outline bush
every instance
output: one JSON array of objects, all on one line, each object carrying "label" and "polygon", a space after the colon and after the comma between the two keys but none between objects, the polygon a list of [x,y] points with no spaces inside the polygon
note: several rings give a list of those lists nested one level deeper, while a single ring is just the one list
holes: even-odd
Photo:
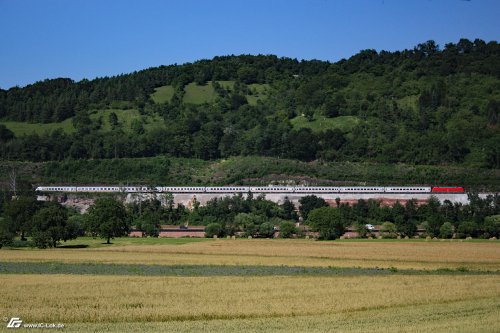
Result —
[{"label": "bush", "polygon": [[496,215],[492,216],[489,216],[485,218],[484,227],[485,236],[488,237],[497,237],[497,239],[500,235],[500,215]]},{"label": "bush", "polygon": [[272,238],[274,235],[275,229],[274,231],[274,226],[272,223],[268,222],[263,222],[259,227],[259,235],[263,237],[267,237]]},{"label": "bush", "polygon": [[355,230],[357,231],[360,238],[367,238],[370,231],[366,225],[363,221],[360,221],[355,224]]},{"label": "bush", "polygon": [[263,216],[252,213],[238,213],[234,219],[234,223],[237,228],[243,228],[245,236],[254,236],[259,230],[258,226],[265,222],[265,218]]},{"label": "bush", "polygon": [[460,224],[457,229],[457,233],[459,238],[473,237],[477,237],[478,233],[478,227],[476,223],[472,221],[465,221],[461,223]]},{"label": "bush", "polygon": [[0,249],[4,246],[8,246],[12,244],[14,236],[14,234],[8,230],[8,228],[3,219],[0,219]]},{"label": "bush", "polygon": [[280,237],[283,238],[290,238],[295,234],[297,233],[297,229],[294,222],[290,221],[284,221],[280,223]]},{"label": "bush", "polygon": [[213,238],[213,236],[222,236],[222,226],[218,223],[211,223],[207,225],[205,229],[205,237],[209,238]]},{"label": "bush", "polygon": [[380,231],[383,237],[386,238],[396,238],[396,228],[395,224],[387,221],[383,223],[380,229]]},{"label": "bush", "polygon": [[453,227],[452,223],[448,222],[445,222],[440,228],[440,237],[445,239],[449,239],[453,237]]}]

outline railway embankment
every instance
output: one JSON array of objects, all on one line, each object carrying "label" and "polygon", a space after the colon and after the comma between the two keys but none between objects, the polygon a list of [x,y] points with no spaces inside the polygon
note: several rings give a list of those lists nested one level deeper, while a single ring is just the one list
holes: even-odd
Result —
[{"label": "railway embankment", "polygon": [[[368,200],[379,200],[382,205],[392,205],[397,202],[404,204],[409,200],[415,199],[419,205],[427,201],[432,195],[442,202],[448,200],[454,203],[468,204],[468,197],[466,193],[414,193],[410,194],[394,193],[259,193],[253,193],[252,196],[265,195],[265,199],[281,204],[287,199],[291,201],[298,207],[300,198],[310,195],[315,195],[322,198],[332,206],[336,206],[337,202],[342,203],[355,204],[359,199]],[[173,193],[174,205],[182,204],[190,210],[196,202],[203,206],[209,201],[218,198],[236,195],[235,193]],[[76,194],[62,195],[39,196],[38,200],[43,201],[56,200],[69,207],[85,212],[94,202],[92,195],[87,193],[83,195]],[[130,203],[143,201],[153,199],[159,199],[163,204],[167,203],[165,194],[159,193],[132,193],[125,195],[121,194],[125,203]],[[485,199],[488,195],[492,195],[495,193],[480,193],[479,196]],[[246,192],[241,196],[246,197]],[[96,194],[96,196],[102,196],[102,194]]]}]

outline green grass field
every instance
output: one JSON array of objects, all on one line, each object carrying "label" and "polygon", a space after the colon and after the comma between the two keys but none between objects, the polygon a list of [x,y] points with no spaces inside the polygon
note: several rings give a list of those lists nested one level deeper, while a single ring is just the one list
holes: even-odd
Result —
[{"label": "green grass field", "polygon": [[61,122],[57,123],[48,123],[44,124],[40,123],[31,123],[11,121],[0,121],[0,124],[3,124],[17,136],[27,135],[32,134],[43,134],[47,132],[51,132],[57,129],[61,129],[67,133],[71,133],[75,132],[72,122],[72,117]]},{"label": "green grass field", "polygon": [[[498,319],[500,312],[500,242],[421,242],[409,241],[321,242],[309,240],[246,240],[119,238],[114,240],[112,245],[104,245],[101,239],[82,238],[64,244],[89,247],[77,248],[0,250],[0,282],[3,287],[0,310],[4,318],[19,317],[26,323],[64,323],[64,332],[134,332],[138,331],[165,332],[426,332],[497,332],[500,328]],[[458,264],[468,266],[472,269],[436,269],[440,267],[454,267]],[[5,324],[0,326],[0,331],[9,331]]]},{"label": "green grass field", "polygon": [[[102,110],[94,110],[89,117],[94,120],[101,118],[102,122],[102,126],[101,131],[110,131],[111,127],[109,121],[109,115],[113,112],[117,115],[119,126],[126,132],[131,132],[131,125],[134,120],[138,120],[142,122],[143,126],[146,131],[164,126],[163,119],[158,115],[141,115],[137,109],[128,109],[124,110],[120,109],[106,109]],[[51,132],[57,129],[61,129],[67,133],[73,133],[76,131],[72,123],[72,118],[69,118],[59,123],[48,123],[44,124],[38,123],[34,124],[30,123],[9,121],[0,121],[0,124],[4,124],[9,129],[17,136],[29,135],[34,133],[39,135],[47,132]]]},{"label": "green grass field", "polygon": [[162,103],[169,102],[173,96],[174,94],[174,89],[172,86],[168,85],[169,86],[164,86],[157,88],[155,88],[155,92],[151,95],[151,97],[155,103]]},{"label": "green grass field", "polygon": [[185,87],[185,93],[183,101],[190,104],[200,104],[213,102],[217,96],[214,90],[211,81],[204,85],[198,85],[194,82],[189,84]]},{"label": "green grass field", "polygon": [[140,121],[146,131],[156,128],[160,128],[164,126],[163,119],[159,115],[155,114],[153,116],[149,115],[141,115],[137,109],[128,109],[124,110],[118,109],[108,109],[104,110],[96,110],[91,116],[92,119],[102,118],[102,126],[101,131],[110,131],[111,127],[109,121],[109,115],[113,112],[117,115],[118,121],[119,126],[126,132],[131,132],[131,125],[134,120]]},{"label": "green grass field", "polygon": [[324,116],[320,115],[315,115],[313,121],[308,121],[305,116],[299,115],[291,120],[292,125],[297,129],[302,128],[310,128],[313,132],[317,132],[324,131],[330,129],[339,129],[344,132],[350,132],[356,126],[360,123],[360,119],[354,116],[341,116],[334,118],[328,118]]},{"label": "green grass field", "polygon": [[[208,81],[205,85],[199,85],[193,82],[189,84],[184,88],[185,92],[183,99],[184,103],[195,104],[211,103],[216,100],[217,95],[213,88],[212,82]],[[268,84],[250,84],[248,87],[252,94],[246,95],[249,105],[256,105],[260,99],[261,100],[267,97],[267,92],[270,88]],[[174,93],[174,88],[169,85],[155,88],[155,91],[151,96],[155,103],[164,103],[170,101]],[[234,89],[235,81],[217,81],[223,88],[230,91]]]}]

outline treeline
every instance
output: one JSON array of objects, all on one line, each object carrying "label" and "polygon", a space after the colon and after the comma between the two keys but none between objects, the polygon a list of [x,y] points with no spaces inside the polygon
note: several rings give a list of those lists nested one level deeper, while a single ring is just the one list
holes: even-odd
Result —
[{"label": "treeline", "polygon": [[[0,91],[0,118],[39,122],[58,121],[72,116],[76,133],[70,134],[58,131],[41,135],[34,134],[17,138],[5,127],[0,126],[0,156],[5,159],[36,161],[157,156],[161,154],[178,157],[194,157],[208,160],[233,156],[260,155],[311,161],[366,161],[388,163],[431,164],[467,164],[479,167],[500,168],[500,159],[498,122],[500,118],[500,47],[497,42],[471,41],[463,39],[456,44],[446,44],[442,50],[431,40],[410,50],[392,52],[365,50],[348,59],[333,63],[315,60],[301,61],[273,56],[226,56],[179,66],[158,67],[122,76],[75,83],[65,79],[49,80],[25,87]],[[132,129],[124,129],[114,119],[111,131],[102,131],[102,121],[90,119],[91,110],[113,106],[126,108],[135,107],[144,115],[161,114],[165,124],[162,128],[146,131],[141,122],[134,122]],[[193,105],[183,102],[184,87],[189,83],[205,84],[209,80],[213,82],[218,98],[211,104]],[[340,116],[356,117],[358,124],[351,129],[313,130],[292,125],[293,118],[304,117],[312,124],[322,117],[335,121]],[[171,101],[156,105],[148,95],[161,85],[172,85],[175,91]],[[246,97],[253,93],[249,86],[254,83],[267,83],[269,87],[266,97],[253,106],[249,104]],[[235,81],[234,88],[228,89],[216,83],[221,80]]]},{"label": "treeline", "polygon": [[416,200],[409,200],[403,205],[398,202],[392,206],[382,206],[379,200],[360,200],[352,206],[341,202],[337,198],[335,207],[330,207],[323,199],[313,195],[300,198],[298,213],[289,199],[280,205],[266,200],[262,196],[255,199],[250,195],[245,200],[240,196],[211,200],[206,206],[194,208],[187,218],[190,223],[207,225],[207,236],[216,235],[220,236],[233,235],[271,237],[278,228],[283,238],[304,235],[304,228],[294,228],[294,222],[301,220],[310,230],[318,232],[320,239],[335,239],[340,237],[350,228],[358,232],[359,237],[369,237],[372,231],[366,225],[382,225],[381,233],[385,238],[410,237],[417,235],[417,230],[422,227],[425,231],[424,236],[447,238],[459,238],[474,237],[487,238],[500,236],[500,195],[490,196],[484,199],[475,194],[469,194],[469,204],[464,205],[447,201],[441,204],[435,196],[422,205],[417,205]]},{"label": "treeline", "polygon": [[[415,237],[419,228],[425,229],[424,237],[463,238],[469,237],[490,238],[500,236],[500,195],[490,196],[483,199],[475,194],[469,194],[469,204],[464,205],[447,201],[441,202],[432,196],[424,205],[417,205],[416,200],[409,200],[403,205],[398,202],[392,206],[382,206],[378,200],[361,200],[351,206],[336,199],[336,207],[330,207],[323,199],[313,195],[301,197],[298,211],[293,203],[286,198],[281,205],[267,200],[263,196],[253,197],[251,192],[245,197],[241,195],[212,199],[203,207],[195,200],[189,210],[182,204],[174,205],[173,194],[167,194],[148,200],[125,205],[119,200],[107,196],[98,198],[86,214],[81,215],[74,211],[69,211],[57,202],[39,203],[29,196],[21,196],[0,204],[3,216],[0,220],[0,245],[12,245],[15,235],[24,240],[30,235],[33,245],[41,248],[57,246],[59,242],[85,235],[105,238],[109,244],[111,238],[126,236],[130,230],[141,230],[145,236],[158,237],[162,224],[191,225],[205,225],[206,237],[219,236],[274,237],[278,229],[281,238],[300,237],[308,231],[318,232],[319,238],[329,240],[339,238],[350,228],[358,232],[359,237],[369,237],[372,231],[371,225],[382,225],[380,232],[384,238]],[[295,225],[298,221],[304,222],[300,228]]]}]

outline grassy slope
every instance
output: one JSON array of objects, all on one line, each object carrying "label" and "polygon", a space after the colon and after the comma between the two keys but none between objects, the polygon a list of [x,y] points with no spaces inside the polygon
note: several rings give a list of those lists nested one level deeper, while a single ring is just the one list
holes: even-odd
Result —
[{"label": "grassy slope", "polygon": [[[91,113],[90,118],[94,120],[101,118],[102,120],[102,126],[101,131],[108,131],[112,128],[109,123],[109,115],[113,112],[117,115],[119,124],[125,132],[131,132],[131,124],[133,120],[140,120],[143,124],[144,128],[147,130],[163,126],[163,119],[158,115],[141,115],[137,109],[128,109],[124,110],[120,109],[106,109],[102,110],[96,110]],[[34,133],[41,134],[61,128],[64,132],[69,133],[75,132],[72,122],[72,117],[59,123],[49,123],[45,124],[35,123],[36,124],[22,122],[6,121],[0,121],[0,124],[4,124],[8,128],[17,136],[28,135]]]},{"label": "grassy slope", "polygon": [[[95,110],[91,115],[92,119],[102,118],[102,131],[110,131],[109,118],[109,113],[115,112],[122,127],[126,132],[131,132],[131,122],[135,119],[141,120],[146,130],[163,126],[163,119],[158,115],[141,115],[137,109],[129,109],[125,110],[119,109],[106,109],[102,110]],[[68,118],[62,122],[56,123],[31,123],[11,121],[0,121],[0,124],[3,124],[17,136],[28,135],[33,133],[40,134],[47,132],[51,132],[56,129],[61,129],[67,133],[74,133],[75,129],[72,124],[72,118]],[[185,88],[184,102],[194,104],[211,103],[216,99],[217,95],[214,90],[210,80],[206,85],[200,86],[193,83],[188,84]],[[256,105],[259,100],[266,98],[266,92],[269,87],[267,84],[251,84],[249,87],[253,94],[246,96],[249,104]],[[163,103],[170,100],[174,94],[174,90],[172,86],[164,86],[155,89],[155,92],[151,96],[156,103]],[[232,90],[234,86],[234,81],[217,81],[226,89]]]},{"label": "grassy slope", "polygon": [[292,125],[296,128],[310,128],[314,132],[318,132],[337,128],[344,132],[350,132],[355,126],[359,124],[361,120],[357,117],[353,116],[341,116],[334,118],[328,118],[324,116],[320,115],[315,115],[313,120],[309,121],[303,116],[299,115],[291,120]]},{"label": "grassy slope", "polygon": [[[20,178],[37,183],[136,183],[156,185],[219,185],[242,184],[267,184],[291,180],[296,183],[334,185],[354,184],[367,185],[414,184],[431,185],[463,185],[467,190],[488,191],[500,191],[500,170],[481,169],[465,167],[393,165],[365,163],[326,163],[312,162],[308,163],[276,158],[248,156],[250,157],[233,157],[225,160],[211,161],[183,158],[169,158],[170,164],[167,172],[158,173],[157,164],[159,160],[155,158],[121,159],[111,160],[65,161],[48,163],[12,162],[5,161],[0,163],[0,183],[7,183],[9,170],[16,167]],[[111,168],[107,167],[111,161],[114,163]]]},{"label": "grassy slope", "polygon": [[68,133],[76,132],[72,124],[72,117],[59,123],[48,123],[44,124],[38,123],[31,123],[11,121],[0,121],[0,124],[4,125],[13,132],[17,136],[27,135],[35,133],[36,134],[42,134],[46,132],[51,132],[59,128]]},{"label": "grassy slope", "polygon": [[[208,81],[205,85],[198,85],[193,82],[189,84],[184,88],[185,92],[183,99],[184,103],[195,104],[201,104],[214,102],[217,96],[213,88],[212,82]],[[269,84],[250,84],[248,87],[252,93],[246,96],[249,104],[256,105],[258,101],[267,97],[267,91],[269,88]],[[174,91],[173,86],[167,85],[169,86],[163,86],[155,89],[155,91],[151,96],[155,103],[163,103],[168,101],[172,98]],[[224,89],[233,90],[235,81],[217,81]]]},{"label": "grassy slope", "polygon": [[168,85],[169,86],[164,86],[157,88],[155,88],[155,92],[151,95],[152,98],[155,103],[164,103],[170,101],[174,94],[174,90],[172,86]]},{"label": "grassy slope", "polygon": [[[142,116],[137,109],[130,109],[126,110],[118,109],[107,109],[103,110],[95,110],[91,115],[92,119],[102,118],[102,131],[108,131],[112,128],[109,124],[109,113],[114,112],[118,117],[118,121],[125,132],[131,132],[130,125],[134,119],[141,120],[146,131],[163,126],[163,119],[158,115],[146,115]],[[0,124],[4,125],[18,136],[33,134],[41,134],[61,128],[65,133],[71,133],[75,132],[72,122],[73,118],[69,118],[59,123],[36,124],[14,121],[0,121]],[[206,85],[200,86],[194,83],[188,84],[185,88],[184,102],[194,104],[210,103],[216,100],[217,95],[214,90],[210,80]],[[266,92],[269,87],[267,84],[251,84],[248,88],[252,91],[252,95],[247,96],[248,103],[255,106],[260,99],[266,98]],[[175,89],[171,86],[164,86],[155,89],[151,97],[155,103],[163,103],[171,100]],[[232,90],[234,86],[234,81],[217,81],[226,89]]]},{"label": "grassy slope", "polygon": [[111,127],[109,123],[109,115],[113,112],[117,115],[119,124],[125,132],[131,132],[131,125],[134,120],[138,120],[142,122],[145,130],[150,130],[159,127],[163,127],[163,120],[160,116],[156,114],[152,116],[148,115],[141,115],[137,109],[129,109],[125,110],[117,109],[108,109],[104,110],[96,110],[91,116],[92,119],[98,119],[100,116],[102,119],[102,126],[101,131],[110,131]]}]

